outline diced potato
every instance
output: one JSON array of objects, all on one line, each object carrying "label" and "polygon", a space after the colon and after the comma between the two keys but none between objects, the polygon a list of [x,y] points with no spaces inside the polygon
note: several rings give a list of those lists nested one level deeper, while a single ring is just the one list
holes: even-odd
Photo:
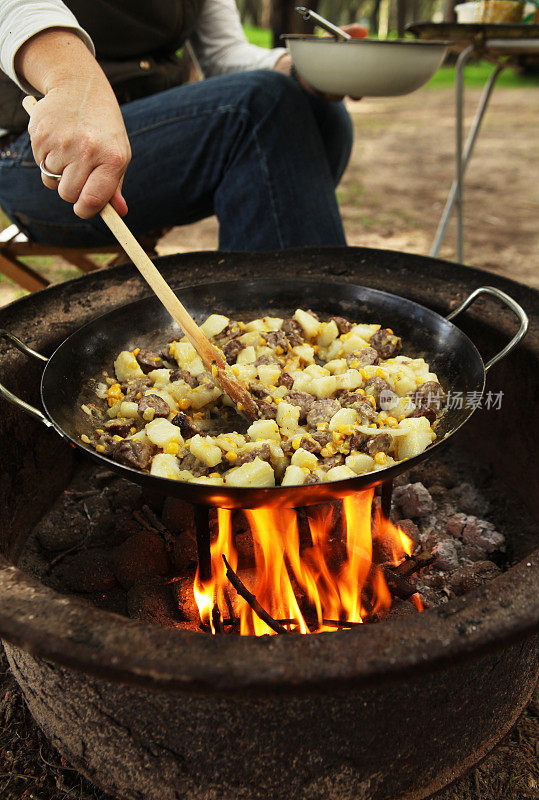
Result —
[{"label": "diced potato", "polygon": [[291,464],[302,468],[306,468],[309,470],[315,470],[319,464],[318,460],[315,454],[308,451],[300,446],[294,453],[291,459]]},{"label": "diced potato", "polygon": [[345,458],[345,463],[348,468],[352,469],[354,473],[361,474],[372,471],[374,468],[374,459],[369,455],[362,453],[354,452]]},{"label": "diced potato", "polygon": [[193,455],[208,466],[213,467],[222,461],[222,452],[219,446],[216,445],[211,437],[204,437],[198,434],[190,439],[187,443]]},{"label": "diced potato", "polygon": [[107,409],[106,413],[109,418],[116,418],[120,410],[121,402],[116,402],[113,406],[108,409]]},{"label": "diced potato", "polygon": [[332,320],[327,323],[321,323],[317,337],[317,344],[322,347],[327,347],[338,337],[339,333],[338,328],[335,322]]},{"label": "diced potato", "polygon": [[358,421],[358,412],[351,408],[342,408],[334,414],[329,423],[329,430],[334,431],[338,431],[340,426],[354,426]]},{"label": "diced potato", "polygon": [[328,376],[326,377],[314,378],[311,382],[311,393],[320,399],[331,397],[338,388],[338,376]]},{"label": "diced potato", "polygon": [[239,337],[239,341],[241,342],[244,347],[251,346],[258,346],[260,341],[260,331],[258,330],[248,332],[244,333]]},{"label": "diced potato", "polygon": [[131,436],[125,437],[134,441],[138,441],[149,445],[151,444],[146,434],[145,428]]},{"label": "diced potato", "polygon": [[267,329],[265,322],[260,318],[255,319],[249,322],[244,325],[246,332],[252,332],[254,331],[259,332]]},{"label": "diced potato", "polygon": [[341,357],[344,352],[341,339],[335,339],[323,353],[319,349],[319,356],[327,361],[331,361],[340,357]]},{"label": "diced potato", "polygon": [[187,371],[194,377],[200,376],[205,371],[205,367],[201,359],[197,355],[197,357],[191,360],[187,366]]},{"label": "diced potato", "polygon": [[198,477],[189,479],[191,483],[195,483],[212,485],[216,486],[220,485],[224,485],[224,479],[220,476],[202,476]]},{"label": "diced potato", "polygon": [[356,473],[352,469],[345,465],[341,465],[332,468],[325,473],[325,480],[328,482],[341,480],[351,478],[356,476]]},{"label": "diced potato", "polygon": [[245,445],[246,440],[244,436],[236,432],[229,432],[231,433],[221,434],[217,437],[213,437],[214,443],[216,444],[225,452],[233,451]]},{"label": "diced potato", "polygon": [[354,369],[348,369],[344,372],[336,375],[337,387],[340,390],[350,391],[359,388],[363,385],[363,379],[360,373]]},{"label": "diced potato", "polygon": [[170,343],[170,356],[175,359],[180,367],[187,368],[190,363],[193,359],[198,358],[197,352],[189,342],[184,340],[184,341]]},{"label": "diced potato", "polygon": [[307,473],[300,467],[295,465],[291,465],[287,467],[281,483],[282,486],[303,485],[305,481]]},{"label": "diced potato", "polygon": [[138,409],[138,403],[134,402],[123,401],[120,406],[119,412],[119,416],[129,419],[135,419],[139,418]]},{"label": "diced potato", "polygon": [[251,380],[255,380],[258,374],[257,369],[252,363],[242,363],[235,365],[232,369],[233,374],[237,377],[239,381],[246,384]]},{"label": "diced potato", "polygon": [[114,363],[114,368],[116,377],[119,382],[127,381],[138,377],[142,377],[144,373],[142,371],[135,357],[131,351],[123,350],[118,356]]},{"label": "diced potato", "polygon": [[327,376],[331,374],[326,368],[316,364],[311,364],[304,369],[304,373],[305,373],[313,377],[323,377]]},{"label": "diced potato", "polygon": [[362,349],[368,347],[368,342],[363,338],[356,333],[352,331],[348,336],[342,343],[342,351],[346,354],[352,353],[356,350]]},{"label": "diced potato", "polygon": [[171,371],[170,369],[163,368],[150,371],[147,376],[156,388],[160,388],[169,384]]},{"label": "diced potato", "polygon": [[179,477],[178,479],[185,482],[191,482],[194,478],[194,476],[192,472],[188,470],[180,470]]},{"label": "diced potato", "polygon": [[414,391],[417,388],[415,379],[408,374],[408,373],[401,370],[397,374],[393,376],[393,384],[395,392],[402,397],[409,393]]},{"label": "diced potato", "polygon": [[255,458],[254,461],[246,463],[229,471],[225,476],[225,483],[230,486],[241,487],[270,487],[275,486],[275,476],[273,468],[268,462],[264,461],[259,458]]},{"label": "diced potato", "polygon": [[283,451],[281,446],[272,442],[270,444],[270,461],[275,473],[275,475],[279,480],[282,479],[289,462]]},{"label": "diced potato", "polygon": [[229,322],[229,319],[225,316],[218,314],[211,314],[200,327],[200,328],[207,337],[210,338],[219,334],[225,329]]},{"label": "diced potato", "polygon": [[281,438],[278,425],[275,420],[257,420],[251,424],[247,431],[247,434],[252,441],[256,441],[258,439],[270,440],[280,444]]},{"label": "diced potato", "polygon": [[251,363],[255,361],[257,356],[253,345],[249,345],[239,352],[236,362],[239,364]]},{"label": "diced potato", "polygon": [[277,412],[276,421],[278,426],[282,429],[285,436],[289,436],[298,428],[300,412],[300,407],[292,405],[283,400],[277,407]]},{"label": "diced potato", "polygon": [[172,455],[162,453],[155,455],[152,460],[150,474],[159,477],[175,480],[182,480],[178,459]]},{"label": "diced potato", "polygon": [[281,371],[280,367],[277,365],[270,364],[266,365],[260,365],[258,368],[258,374],[260,381],[264,384],[269,386],[276,385],[280,375]]},{"label": "diced potato", "polygon": [[320,328],[320,322],[310,314],[300,309],[297,309],[294,315],[294,319],[299,323],[302,328],[306,338],[312,339],[317,335]]},{"label": "diced potato", "polygon": [[430,426],[428,419],[425,417],[416,417],[418,418],[404,419],[399,423],[399,429],[407,431],[406,435],[398,437],[395,441],[395,453],[398,460],[412,457],[424,451],[429,444],[435,439],[435,435]]},{"label": "diced potato", "polygon": [[170,443],[174,442],[181,445],[184,441],[179,428],[166,419],[162,418],[157,418],[148,423],[145,428],[148,439],[157,446],[163,449],[167,447]]},{"label": "diced potato", "polygon": [[265,316],[262,320],[267,329],[274,331],[282,329],[283,320],[282,318]]},{"label": "diced potato", "polygon": [[348,369],[347,363],[345,359],[333,359],[326,362],[325,367],[331,374],[339,375],[345,373]]},{"label": "diced potato", "polygon": [[214,401],[222,395],[222,391],[218,387],[213,387],[207,384],[203,384],[191,390],[189,397],[190,404],[193,409],[197,410]]},{"label": "diced potato", "polygon": [[355,324],[351,332],[363,338],[369,341],[373,334],[381,328],[380,324]]},{"label": "diced potato", "polygon": [[312,377],[304,372],[298,371],[293,374],[293,390],[298,391],[310,392]]},{"label": "diced potato", "polygon": [[180,379],[179,380],[169,383],[166,388],[167,393],[178,403],[184,400],[189,400],[191,393],[191,388],[184,380]]},{"label": "diced potato", "polygon": [[306,364],[312,364],[314,361],[314,349],[309,345],[305,344],[303,345],[296,345],[293,349],[294,354],[299,357],[300,361]]}]

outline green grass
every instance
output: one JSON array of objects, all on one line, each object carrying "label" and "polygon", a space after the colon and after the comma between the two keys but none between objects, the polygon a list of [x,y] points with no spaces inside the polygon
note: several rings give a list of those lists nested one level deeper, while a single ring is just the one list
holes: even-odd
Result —
[{"label": "green grass", "polygon": [[[500,87],[518,88],[539,87],[539,75],[523,74],[514,69],[507,69],[498,77],[496,85]],[[488,61],[477,61],[469,64],[465,69],[465,86],[472,88],[482,88],[494,68]],[[430,88],[446,88],[454,86],[455,78],[455,67],[442,67],[426,85]],[[272,37],[271,31],[251,26],[244,26],[244,30],[250,43],[267,48],[271,47]],[[396,38],[393,34],[388,38]]]}]

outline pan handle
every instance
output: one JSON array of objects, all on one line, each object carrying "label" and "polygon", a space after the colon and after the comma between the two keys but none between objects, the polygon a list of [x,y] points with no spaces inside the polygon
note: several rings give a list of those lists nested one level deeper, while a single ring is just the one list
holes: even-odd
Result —
[{"label": "pan handle", "polygon": [[527,331],[529,322],[528,317],[524,310],[517,302],[504,292],[494,287],[486,286],[478,288],[469,295],[463,303],[446,316],[446,320],[451,320],[470,306],[479,295],[484,294],[488,294],[498,299],[512,310],[518,318],[520,322],[519,330],[503,349],[485,364],[485,372],[487,373],[490,368],[512,351],[525,335]]},{"label": "pan handle", "polygon": [[[17,406],[49,428],[53,427],[51,422],[47,418],[41,411],[15,395],[10,391],[0,382],[0,396],[12,404]],[[0,329],[0,335],[7,339],[19,350],[25,354],[44,362],[49,361],[46,357],[29,347],[23,342],[11,333],[3,329]]]}]

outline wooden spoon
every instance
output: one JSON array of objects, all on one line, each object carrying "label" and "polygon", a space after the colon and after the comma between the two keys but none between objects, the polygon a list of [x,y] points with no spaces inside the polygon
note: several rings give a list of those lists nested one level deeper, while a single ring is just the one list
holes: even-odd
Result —
[{"label": "wooden spoon", "polygon": [[[213,379],[235,404],[241,414],[252,420],[259,418],[259,410],[251,394],[237,381],[222,354],[207,338],[177,297],[117,212],[108,202],[99,214],[141,274],[175,321],[183,330],[187,338],[197,352]],[[37,101],[34,97],[28,96],[21,101],[29,116]]]}]

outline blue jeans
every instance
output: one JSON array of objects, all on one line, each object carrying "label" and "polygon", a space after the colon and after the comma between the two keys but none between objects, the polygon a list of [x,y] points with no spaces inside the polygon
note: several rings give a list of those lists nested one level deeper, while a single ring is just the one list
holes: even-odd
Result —
[{"label": "blue jeans", "polygon": [[[126,222],[136,235],[195,221],[215,213],[220,223],[220,248],[226,250],[267,250],[293,246],[346,244],[334,190],[349,160],[352,141],[352,125],[344,106],[307,95],[295,81],[274,71],[262,70],[217,77],[168,90],[124,105],[122,109],[133,156],[122,187],[129,209]],[[110,233],[99,217],[82,221],[75,216],[71,206],[41,184],[40,172],[33,159],[28,134],[24,132],[0,159],[0,207],[34,241],[53,245],[74,246],[99,246],[113,241]]]}]

